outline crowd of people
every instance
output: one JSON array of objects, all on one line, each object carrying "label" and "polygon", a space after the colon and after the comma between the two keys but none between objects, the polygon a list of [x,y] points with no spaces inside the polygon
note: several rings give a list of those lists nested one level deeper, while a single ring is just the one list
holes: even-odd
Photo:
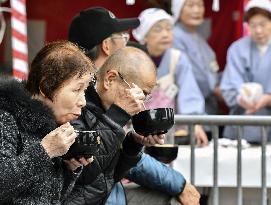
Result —
[{"label": "crowd of people", "polygon": [[[180,173],[143,152],[143,146],[164,145],[166,134],[143,136],[132,130],[127,131],[126,126],[134,115],[148,108],[172,107],[176,114],[196,114],[201,115],[218,114],[217,97],[223,98],[228,106],[232,115],[271,115],[271,85],[268,74],[271,63],[271,0],[251,0],[245,8],[244,20],[248,25],[250,35],[237,40],[228,49],[226,66],[220,83],[218,76],[219,67],[214,52],[197,30],[204,20],[204,0],[172,0],[172,16],[160,8],[150,8],[141,12],[138,18],[119,19],[110,11],[101,7],[88,8],[75,15],[70,24],[67,40],[49,43],[40,50],[30,65],[28,79],[22,82],[6,77],[0,77],[0,204],[34,205],[39,204],[57,204],[74,205],[78,204],[99,205],[167,204],[198,205],[200,201],[200,194]],[[76,139],[78,130],[89,131],[99,131],[101,142],[98,153],[90,157],[63,158]],[[195,133],[198,145],[205,146],[212,137],[209,127],[195,125]],[[260,143],[261,137],[258,128],[245,126],[244,138],[251,143]],[[227,126],[224,130],[223,137],[235,139],[237,135],[235,128]],[[126,184],[122,184],[123,177],[142,186],[131,191]],[[130,42],[129,29],[137,43]],[[268,137],[271,141],[271,132]]]}]

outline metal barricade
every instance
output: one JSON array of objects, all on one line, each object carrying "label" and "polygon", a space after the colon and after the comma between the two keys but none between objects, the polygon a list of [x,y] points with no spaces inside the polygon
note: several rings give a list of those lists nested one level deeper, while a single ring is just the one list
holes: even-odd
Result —
[{"label": "metal barricade", "polygon": [[218,139],[219,135],[218,128],[219,125],[236,125],[238,128],[238,135],[237,139],[238,143],[237,150],[237,174],[236,178],[237,182],[237,205],[243,205],[242,176],[242,147],[241,140],[243,137],[243,126],[248,125],[254,126],[258,126],[262,127],[262,141],[261,146],[262,150],[261,159],[261,198],[261,205],[267,205],[267,195],[266,172],[266,154],[267,132],[267,126],[271,126],[271,117],[265,116],[241,116],[219,115],[175,115],[175,120],[176,124],[188,125],[189,127],[191,149],[190,176],[190,180],[193,185],[195,182],[195,146],[194,125],[198,124],[203,125],[210,125],[214,143],[213,144],[214,148],[213,177],[213,192],[212,205],[219,205],[219,199],[218,176]]}]

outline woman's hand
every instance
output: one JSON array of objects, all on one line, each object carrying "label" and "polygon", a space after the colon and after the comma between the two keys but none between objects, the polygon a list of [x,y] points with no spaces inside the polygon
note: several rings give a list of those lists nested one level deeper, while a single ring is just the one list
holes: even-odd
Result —
[{"label": "woman's hand", "polygon": [[248,102],[246,101],[241,97],[237,98],[237,100],[240,106],[244,108],[246,110],[245,114],[253,114],[257,112],[262,109],[271,105],[271,95],[269,94],[264,94],[259,100],[253,103]]},{"label": "woman's hand", "polygon": [[248,114],[252,114],[259,111],[260,110],[267,107],[271,105],[271,95],[269,94],[265,94],[255,103],[254,110],[252,110],[249,112],[246,113]]},{"label": "woman's hand", "polygon": [[93,158],[93,157],[87,159],[83,157],[79,158],[78,160],[74,158],[73,158],[69,160],[64,160],[64,161],[66,165],[69,170],[74,171],[78,168],[82,166],[86,166],[91,163],[92,163],[94,159]]},{"label": "woman's hand", "polygon": [[240,96],[238,96],[237,99],[238,104],[244,109],[247,111],[244,113],[248,114],[251,114],[255,112],[255,103],[249,102],[244,99]]},{"label": "woman's hand", "polygon": [[76,133],[74,132],[74,128],[69,124],[71,123],[64,123],[66,124],[62,125],[49,133],[42,139],[41,144],[51,159],[52,158],[57,157],[66,154],[70,147],[74,142],[76,137]]}]

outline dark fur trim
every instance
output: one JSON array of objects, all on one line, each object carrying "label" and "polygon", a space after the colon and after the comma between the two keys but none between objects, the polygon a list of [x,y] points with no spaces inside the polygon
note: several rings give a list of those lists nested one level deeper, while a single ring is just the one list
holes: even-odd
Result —
[{"label": "dark fur trim", "polygon": [[43,137],[56,127],[55,119],[51,110],[41,102],[37,100],[33,100],[30,94],[24,87],[23,83],[13,79],[9,78],[0,78],[0,109],[4,110],[8,112],[13,116],[17,123],[20,129],[24,128],[23,129],[28,132],[33,133],[40,134],[40,137]]}]

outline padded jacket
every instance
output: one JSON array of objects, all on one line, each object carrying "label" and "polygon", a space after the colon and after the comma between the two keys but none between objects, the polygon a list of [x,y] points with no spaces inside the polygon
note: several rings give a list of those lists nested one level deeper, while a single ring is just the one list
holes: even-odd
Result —
[{"label": "padded jacket", "polygon": [[[120,180],[129,170],[132,167],[136,165],[141,158],[142,152],[142,145],[135,142],[132,137],[132,133],[128,133],[125,137],[125,133],[122,127],[131,117],[123,110],[115,105],[112,105],[108,111],[104,110],[99,97],[94,88],[90,87],[86,93],[87,104],[81,115],[80,119],[73,123],[76,129],[85,130],[97,130],[101,138],[101,145],[98,154],[94,157],[94,161],[83,169],[83,171],[74,188],[73,191],[64,204],[67,205],[83,204],[92,205],[100,205],[104,204],[109,195],[114,184]],[[116,122],[107,116],[117,116]]]},{"label": "padded jacket", "polygon": [[24,87],[24,85],[16,80],[8,78],[0,78],[0,174],[0,204],[29,205],[60,205],[63,199],[69,192],[72,188],[77,176],[66,169],[60,157],[50,159],[40,142],[50,131],[54,130],[57,126],[52,110],[40,101],[32,99],[31,95]]}]

